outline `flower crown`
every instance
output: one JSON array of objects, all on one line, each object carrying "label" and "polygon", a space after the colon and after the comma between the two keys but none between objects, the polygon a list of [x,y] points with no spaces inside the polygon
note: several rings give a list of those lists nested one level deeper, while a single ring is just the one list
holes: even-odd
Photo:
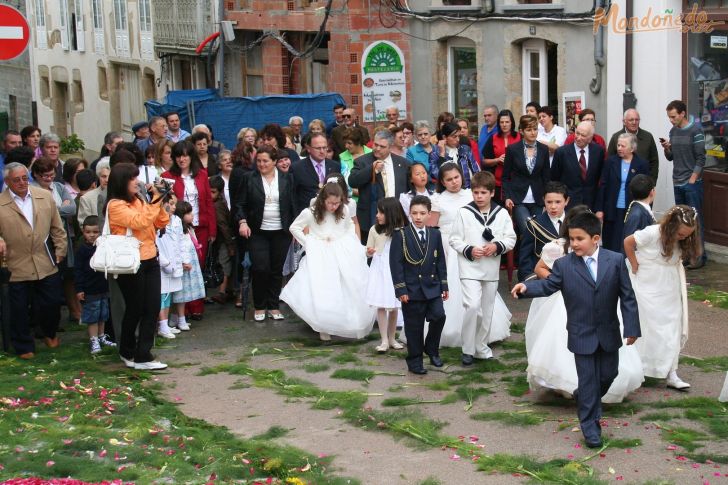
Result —
[{"label": "flower crown", "polygon": [[672,216],[673,214],[677,214],[678,218],[681,223],[689,226],[697,220],[698,214],[697,209],[693,207],[686,208],[677,204],[668,210],[667,215]]}]

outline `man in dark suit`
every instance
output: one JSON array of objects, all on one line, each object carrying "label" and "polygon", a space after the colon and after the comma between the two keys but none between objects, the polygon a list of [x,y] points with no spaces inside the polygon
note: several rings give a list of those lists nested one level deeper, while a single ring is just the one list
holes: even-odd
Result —
[{"label": "man in dark suit", "polygon": [[318,191],[326,183],[326,178],[331,172],[341,172],[341,163],[326,158],[326,152],[328,145],[325,135],[317,134],[312,137],[308,148],[309,156],[291,164],[290,171],[294,179],[295,201],[295,206],[296,216],[306,208],[310,207],[311,199],[317,195]]},{"label": "man in dark suit", "polygon": [[[443,363],[439,355],[440,338],[446,319],[443,303],[448,297],[447,273],[442,240],[439,230],[425,226],[431,210],[431,202],[428,197],[420,195],[413,197],[410,206],[410,215],[412,223],[393,233],[390,252],[390,268],[396,296],[401,301],[408,352],[407,359],[408,370],[416,374],[426,374],[427,370],[423,366],[423,352],[429,356],[431,364],[437,367],[442,367]],[[426,340],[424,336],[424,325],[425,319],[430,323]]]},{"label": "man in dark suit", "polygon": [[604,150],[597,144],[592,142],[594,131],[594,126],[590,122],[584,121],[578,124],[575,133],[575,142],[558,148],[555,153],[551,167],[551,180],[562,182],[567,186],[569,191],[570,207],[582,204],[586,205],[593,210],[594,205],[605,156]]},{"label": "man in dark suit", "polygon": [[640,116],[637,110],[633,109],[629,109],[625,111],[623,118],[623,128],[612,135],[607,148],[607,155],[609,156],[617,154],[617,142],[620,135],[626,133],[633,133],[637,138],[637,147],[635,151],[638,155],[649,163],[650,169],[650,174],[655,182],[658,180],[659,168],[659,156],[655,140],[652,134],[645,130],[640,128]]},{"label": "man in dark suit", "polygon": [[348,178],[349,186],[359,191],[359,198],[357,208],[357,216],[361,231],[362,244],[366,243],[369,230],[375,220],[377,203],[380,198],[387,197],[394,197],[398,199],[399,195],[407,191],[407,181],[408,165],[406,159],[389,151],[394,140],[393,135],[387,130],[375,133],[372,153],[362,155],[354,160],[354,165]]},{"label": "man in dark suit", "polygon": [[623,255],[599,247],[601,223],[594,213],[586,212],[573,217],[569,224],[569,235],[572,252],[555,261],[551,275],[546,279],[518,283],[512,290],[513,296],[539,297],[548,296],[560,290],[563,296],[567,314],[568,349],[574,354],[578,379],[578,389],[573,393],[577,403],[581,429],[588,447],[601,447],[601,397],[605,395],[618,373],[618,350],[622,345],[617,308],[619,302],[624,326],[624,335],[627,345],[632,345],[641,334],[637,304]]}]

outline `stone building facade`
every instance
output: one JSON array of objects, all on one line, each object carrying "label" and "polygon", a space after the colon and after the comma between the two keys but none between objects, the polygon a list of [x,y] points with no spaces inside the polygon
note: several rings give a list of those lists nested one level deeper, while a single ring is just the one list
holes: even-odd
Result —
[{"label": "stone building facade", "polygon": [[[7,129],[19,130],[28,125],[33,124],[32,93],[30,85],[28,81],[30,77],[30,60],[29,50],[27,49],[22,55],[12,60],[0,62],[0,131]],[[3,3],[16,9],[26,15],[25,0],[11,0]]]}]

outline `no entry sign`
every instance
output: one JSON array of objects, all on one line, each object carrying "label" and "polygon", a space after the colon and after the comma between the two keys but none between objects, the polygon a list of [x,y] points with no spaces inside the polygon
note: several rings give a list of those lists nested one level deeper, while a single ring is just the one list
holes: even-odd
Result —
[{"label": "no entry sign", "polygon": [[19,11],[7,5],[0,5],[0,60],[10,60],[22,54],[28,45],[30,34],[29,27],[27,21]]}]

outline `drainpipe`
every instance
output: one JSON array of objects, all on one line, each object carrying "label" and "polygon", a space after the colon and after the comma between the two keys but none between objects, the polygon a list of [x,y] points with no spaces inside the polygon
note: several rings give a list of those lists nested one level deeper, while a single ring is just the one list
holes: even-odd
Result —
[{"label": "drainpipe", "polygon": [[224,0],[219,0],[218,5],[218,13],[219,33],[220,31],[219,40],[219,95],[221,98],[224,97],[224,46],[225,42],[223,30],[222,23],[224,19]]},{"label": "drainpipe", "polygon": [[[602,83],[602,69],[605,64],[604,45],[603,47],[604,39],[604,27],[600,25],[594,39],[594,52],[595,76],[591,81],[589,86],[590,90],[593,94],[600,94]],[[598,6],[604,8],[607,0],[595,0],[594,5],[595,11]]]},{"label": "drainpipe", "polygon": [[[625,90],[623,94],[623,112],[636,107],[637,101],[632,89],[633,83],[633,39],[634,33],[628,30],[626,34],[625,45]],[[628,19],[633,17],[633,0],[626,0],[626,5],[625,14]]]}]

